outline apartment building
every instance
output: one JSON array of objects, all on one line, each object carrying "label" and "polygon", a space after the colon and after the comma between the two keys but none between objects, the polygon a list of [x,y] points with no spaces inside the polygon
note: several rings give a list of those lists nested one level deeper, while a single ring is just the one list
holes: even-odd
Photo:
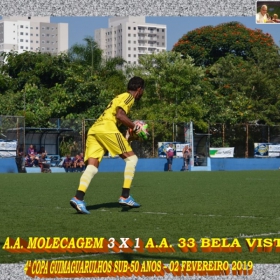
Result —
[{"label": "apartment building", "polygon": [[138,64],[138,60],[141,55],[146,54],[158,53],[159,52],[166,51],[167,47],[167,29],[165,25],[150,23],[146,23],[146,19],[145,16],[128,16],[126,17],[109,17],[108,24],[109,28],[103,28],[95,30],[94,35],[95,40],[103,51],[106,58],[121,57],[126,60],[130,64]]},{"label": "apartment building", "polygon": [[0,52],[8,52],[12,50],[16,51],[19,53],[26,51],[35,51],[46,52],[54,54],[57,54],[68,50],[68,23],[50,23],[50,17],[16,16],[9,16],[7,17],[3,17],[0,21]]}]

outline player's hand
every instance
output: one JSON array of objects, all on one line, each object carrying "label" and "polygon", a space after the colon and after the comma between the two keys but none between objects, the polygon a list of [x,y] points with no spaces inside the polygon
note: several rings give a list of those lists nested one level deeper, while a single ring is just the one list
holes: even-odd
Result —
[{"label": "player's hand", "polygon": [[133,127],[133,132],[134,132],[141,138],[145,140],[148,138],[149,132],[148,134],[147,129],[148,125],[147,124],[143,125],[135,124],[134,129]]}]

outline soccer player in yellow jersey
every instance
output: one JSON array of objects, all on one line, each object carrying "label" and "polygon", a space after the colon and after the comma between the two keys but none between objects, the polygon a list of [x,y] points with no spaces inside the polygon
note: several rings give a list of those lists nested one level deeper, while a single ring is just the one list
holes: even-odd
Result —
[{"label": "soccer player in yellow jersey", "polygon": [[129,119],[127,115],[133,105],[135,100],[140,100],[143,94],[144,88],[144,80],[139,77],[134,77],[129,80],[127,88],[127,92],[120,94],[113,99],[101,115],[89,130],[87,135],[85,156],[84,160],[87,166],[82,176],[81,175],[79,186],[75,196],[70,201],[71,206],[76,209],[79,213],[86,214],[91,214],[86,208],[86,205],[84,201],[84,197],[88,187],[93,177],[97,174],[99,165],[104,155],[108,151],[112,156],[119,155],[125,162],[124,179],[121,197],[119,199],[119,204],[134,207],[141,207],[129,194],[132,181],[134,176],[136,164],[138,160],[127,140],[117,128],[122,124],[131,129],[137,134],[146,133],[145,129],[140,125],[136,125]]}]

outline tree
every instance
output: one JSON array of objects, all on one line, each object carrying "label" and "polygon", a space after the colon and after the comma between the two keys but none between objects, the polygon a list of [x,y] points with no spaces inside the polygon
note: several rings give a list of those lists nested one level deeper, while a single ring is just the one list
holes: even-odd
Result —
[{"label": "tree", "polygon": [[204,106],[203,97],[210,89],[209,82],[203,81],[204,75],[203,69],[195,66],[191,57],[181,58],[180,54],[173,52],[160,52],[162,53],[141,56],[139,60],[139,65],[132,68],[132,75],[137,75],[145,78],[145,92],[139,105],[140,109],[133,112],[132,119],[152,120],[156,123],[155,130],[158,140],[162,140],[170,141],[172,137],[172,123],[185,123],[193,120],[197,127],[205,130],[209,126],[203,118],[209,110]]},{"label": "tree", "polygon": [[269,53],[274,53],[276,50],[276,46],[271,35],[267,33],[264,33],[259,29],[252,30],[237,22],[222,23],[214,27],[212,26],[206,26],[193,30],[182,36],[174,46],[173,51],[181,53],[184,56],[189,55],[193,58],[196,65],[205,66],[212,65],[222,57],[231,54],[235,56],[239,56],[245,59],[251,58],[255,58],[252,48],[257,48]]},{"label": "tree", "polygon": [[56,83],[62,83],[66,78],[65,71],[69,65],[70,62],[68,58],[65,54],[55,55],[51,55],[50,53],[32,52],[27,51],[19,54],[19,53],[12,51],[8,53],[2,53],[3,58],[5,59],[5,63],[1,66],[1,72],[9,77],[14,81],[12,85],[13,91],[22,90],[25,86],[26,83],[33,84],[37,85],[40,88],[44,87],[49,88],[53,87]]},{"label": "tree", "polygon": [[253,49],[252,51],[257,59],[251,59],[245,60],[241,57],[231,55],[221,58],[213,65],[207,69],[208,79],[214,87],[215,94],[204,100],[208,103],[210,109],[208,118],[211,123],[221,123],[232,124],[254,122],[260,120],[269,125],[279,123],[280,119],[279,109],[280,96],[278,90],[279,86],[280,74],[279,63],[280,65],[280,56],[275,53],[271,54],[261,52],[257,49]]}]

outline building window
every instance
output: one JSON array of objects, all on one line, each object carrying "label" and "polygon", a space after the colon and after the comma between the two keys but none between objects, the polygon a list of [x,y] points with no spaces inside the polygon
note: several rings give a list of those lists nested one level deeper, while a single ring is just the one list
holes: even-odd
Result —
[{"label": "building window", "polygon": [[30,36],[33,36],[33,33],[31,33]]},{"label": "building window", "polygon": [[128,54],[128,57],[131,57],[131,54]]},{"label": "building window", "polygon": [[33,29],[33,27],[30,27],[30,29]]},{"label": "building window", "polygon": [[136,41],[134,41],[134,44],[136,44]]},{"label": "building window", "polygon": [[28,47],[24,48],[27,49],[28,49]]},{"label": "building window", "polygon": [[39,41],[36,41],[36,43],[39,43]]},{"label": "building window", "polygon": [[38,27],[35,28],[38,30]]},{"label": "building window", "polygon": [[134,48],[134,51],[136,51],[136,48]]},{"label": "building window", "polygon": [[20,39],[20,42],[23,42],[23,39]]},{"label": "building window", "polygon": [[33,47],[29,48],[32,50],[33,50]]},{"label": "building window", "polygon": [[39,36],[37,33],[36,36]]},{"label": "building window", "polygon": [[21,25],[20,24],[20,28],[23,28],[25,26]]},{"label": "building window", "polygon": [[136,30],[136,27],[132,28],[135,30]]},{"label": "building window", "polygon": [[23,49],[23,46],[20,46],[20,49]]},{"label": "building window", "polygon": [[129,48],[128,46],[128,50],[131,50],[130,46]]},{"label": "building window", "polygon": [[128,41],[129,45],[131,42],[129,39]]},{"label": "building window", "polygon": [[33,43],[33,40],[31,40],[30,43]]},{"label": "building window", "polygon": [[44,37],[46,35],[44,33],[40,36]]},{"label": "building window", "polygon": [[45,41],[41,41],[42,44],[46,42]]},{"label": "building window", "polygon": [[134,54],[134,57],[136,57],[136,54]]},{"label": "building window", "polygon": [[164,36],[162,36],[162,39],[164,39]]},{"label": "building window", "polygon": [[129,25],[128,30],[131,30],[131,27]]},{"label": "building window", "polygon": [[130,35],[132,34],[128,33],[128,37],[132,36]]},{"label": "building window", "polygon": [[24,41],[27,42],[28,42],[28,40]]},{"label": "building window", "polygon": [[28,33],[25,33],[25,35],[28,35]]},{"label": "building window", "polygon": [[21,32],[20,31],[20,35],[23,35],[25,33]]}]

